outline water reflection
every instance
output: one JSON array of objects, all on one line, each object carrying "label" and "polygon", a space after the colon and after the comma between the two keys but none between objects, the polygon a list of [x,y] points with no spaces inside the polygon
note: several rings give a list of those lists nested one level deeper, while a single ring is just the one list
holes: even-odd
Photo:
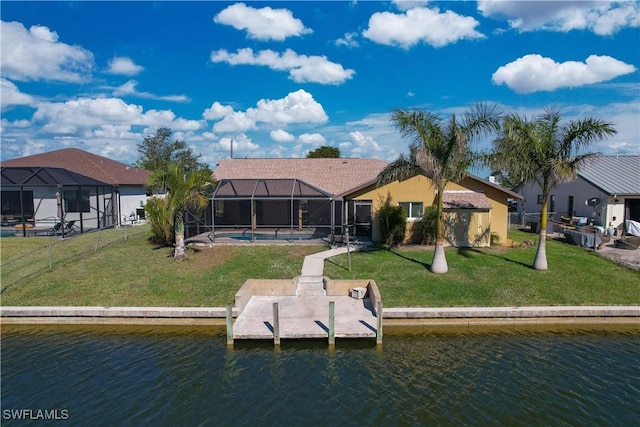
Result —
[{"label": "water reflection", "polygon": [[[233,349],[226,346],[224,331],[206,329],[119,329],[95,328],[75,329],[19,328],[3,326],[2,341],[2,409],[68,409],[70,425],[426,425],[633,425],[638,419],[640,333],[637,327],[619,330],[476,333],[418,333],[411,336],[387,334],[382,349],[370,341],[339,341],[331,351],[324,341],[285,341],[275,350],[271,342],[237,342]],[[3,419],[3,425],[22,425],[17,421]]]}]

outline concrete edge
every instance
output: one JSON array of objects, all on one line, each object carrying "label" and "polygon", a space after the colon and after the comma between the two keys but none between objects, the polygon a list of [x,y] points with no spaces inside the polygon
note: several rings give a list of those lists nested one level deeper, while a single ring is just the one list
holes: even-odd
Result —
[{"label": "concrete edge", "polygon": [[[574,322],[613,321],[620,323],[640,324],[640,306],[544,306],[542,307],[457,307],[435,308],[383,308],[383,319],[392,324],[418,324],[423,322],[452,324],[466,322],[492,324],[546,322]],[[0,307],[0,324],[118,324],[141,325],[146,324],[169,325],[223,325],[226,319],[226,307],[200,308],[180,307],[26,307]],[[238,310],[234,307],[232,314],[237,318]]]}]

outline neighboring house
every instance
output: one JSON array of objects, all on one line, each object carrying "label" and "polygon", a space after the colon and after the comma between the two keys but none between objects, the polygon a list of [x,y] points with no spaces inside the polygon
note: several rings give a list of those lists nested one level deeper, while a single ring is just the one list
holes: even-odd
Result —
[{"label": "neighboring house", "polygon": [[[551,192],[548,203],[550,218],[559,222],[561,216],[570,216],[581,222],[588,222],[592,220],[595,224],[604,228],[616,228],[623,224],[625,220],[640,221],[640,156],[598,156],[588,163],[581,167],[575,179],[556,186]],[[532,214],[540,213],[542,198],[539,185],[532,183],[522,187],[517,191],[524,197],[519,207],[521,213]],[[596,206],[588,206],[585,201],[596,197],[601,202]]]},{"label": "neighboring house", "polygon": [[144,216],[144,208],[147,198],[145,185],[150,172],[74,148],[68,148],[45,153],[0,162],[2,170],[2,216],[6,220],[10,217],[36,222],[76,221],[76,225],[82,230],[110,226],[130,220],[131,216]]},{"label": "neighboring house", "polygon": [[[435,190],[427,177],[420,176],[404,181],[377,187],[376,178],[388,163],[378,159],[354,159],[350,158],[312,159],[226,159],[220,161],[214,174],[219,183],[213,196],[212,221],[215,230],[248,228],[255,229],[262,227],[290,229],[314,228],[326,234],[342,234],[344,219],[350,226],[350,232],[356,236],[377,241],[381,239],[377,213],[388,194],[392,199],[392,203],[404,206],[412,223],[406,240],[420,241],[411,235],[419,233],[420,220],[425,207],[435,203]],[[449,185],[444,195],[447,238],[450,244],[457,246],[489,246],[492,232],[502,241],[506,241],[508,228],[508,198],[520,199],[520,195],[469,174],[461,183]]]}]

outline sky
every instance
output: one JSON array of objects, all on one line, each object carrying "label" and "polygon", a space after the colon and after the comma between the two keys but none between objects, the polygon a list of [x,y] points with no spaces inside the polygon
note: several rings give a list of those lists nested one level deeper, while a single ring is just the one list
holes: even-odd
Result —
[{"label": "sky", "polygon": [[[448,118],[479,102],[496,103],[502,110],[531,118],[550,108],[559,108],[565,121],[594,117],[611,122],[619,133],[589,148],[607,155],[640,154],[640,2],[564,1],[553,2],[485,0],[475,2],[397,1],[182,2],[4,1],[0,4],[1,26],[1,160],[73,147],[130,164],[139,158],[138,145],[161,126],[171,128],[174,138],[182,140],[213,169],[219,159],[232,157],[265,158],[302,157],[322,144],[340,148],[343,157],[378,158],[391,161],[408,151],[408,141],[402,139],[388,118],[394,109],[421,109]],[[473,141],[476,150],[489,149],[490,139]]]}]

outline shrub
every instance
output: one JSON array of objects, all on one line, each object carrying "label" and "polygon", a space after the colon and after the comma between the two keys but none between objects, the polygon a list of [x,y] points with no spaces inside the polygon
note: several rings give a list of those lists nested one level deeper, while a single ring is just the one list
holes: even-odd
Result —
[{"label": "shrub", "polygon": [[431,245],[435,244],[437,232],[437,209],[436,205],[426,206],[423,217],[422,239],[422,243],[427,245]]},{"label": "shrub", "polygon": [[378,212],[382,240],[387,246],[392,247],[398,245],[404,241],[406,230],[406,224],[407,214],[403,207],[399,206],[395,206],[391,204],[391,198],[388,194],[386,199],[380,208]]},{"label": "shrub", "polygon": [[151,226],[152,235],[150,239],[152,242],[165,246],[173,246],[174,239],[173,228],[173,223],[166,198],[153,197],[148,200],[145,208],[147,219]]}]

